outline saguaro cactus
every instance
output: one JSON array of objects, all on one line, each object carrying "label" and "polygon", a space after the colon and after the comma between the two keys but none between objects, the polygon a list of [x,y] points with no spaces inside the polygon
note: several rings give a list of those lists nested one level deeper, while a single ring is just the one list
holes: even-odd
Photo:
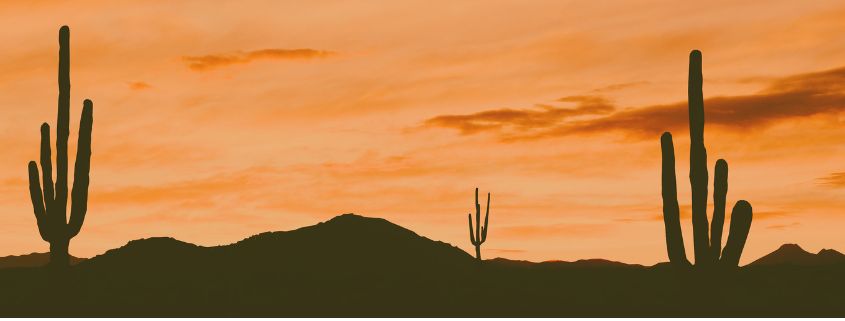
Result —
[{"label": "saguaro cactus", "polygon": [[475,200],[476,218],[475,231],[473,231],[472,214],[468,213],[469,231],[471,244],[475,247],[477,261],[481,262],[481,245],[486,241],[488,229],[488,224],[490,201],[490,192],[487,196],[487,205],[483,227],[481,226],[480,217],[480,205],[478,201],[478,187],[475,190]]},{"label": "saguaro cactus", "polygon": [[[702,62],[701,52],[694,50],[690,54],[688,94],[688,101],[690,129],[690,179],[692,198],[692,213],[695,265],[705,267],[717,264],[733,267],[737,266],[749,232],[752,219],[752,207],[747,201],[741,200],[736,203],[732,212],[729,236],[724,249],[720,247],[725,216],[725,202],[727,191],[728,163],[721,158],[716,162],[714,180],[714,210],[710,234],[708,236],[708,221],[706,212],[708,191],[707,153],[704,143],[704,108],[702,86],[703,79],[701,70]],[[662,185],[663,211],[668,255],[671,263],[680,266],[691,266],[686,257],[680,225],[675,172],[675,161],[672,137],[668,131],[661,136],[662,162]]]},{"label": "saguaro cactus", "polygon": [[43,190],[40,184],[38,166],[35,161],[29,161],[28,168],[30,194],[39,231],[42,239],[50,244],[50,266],[60,268],[69,266],[69,240],[78,234],[82,226],[87,210],[93,115],[93,103],[89,100],[84,100],[79,132],[73,185],[71,195],[72,201],[69,221],[67,217],[67,209],[68,189],[67,184],[68,164],[69,108],[70,103],[69,50],[69,28],[63,25],[59,32],[59,68],[58,79],[59,87],[56,150],[56,179],[54,187],[52,173],[50,139],[50,126],[46,123],[41,124],[41,135],[40,156],[43,181]]}]

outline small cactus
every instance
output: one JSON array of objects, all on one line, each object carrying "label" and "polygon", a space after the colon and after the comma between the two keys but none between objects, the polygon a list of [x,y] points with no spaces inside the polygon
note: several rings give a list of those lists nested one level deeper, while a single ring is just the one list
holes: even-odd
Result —
[{"label": "small cactus", "polygon": [[52,164],[50,142],[50,126],[45,122],[41,127],[41,141],[40,154],[43,188],[39,176],[38,164],[34,161],[29,161],[28,168],[30,194],[39,232],[43,240],[50,243],[50,259],[49,266],[59,268],[69,267],[69,241],[80,232],[87,210],[91,147],[91,136],[93,120],[93,104],[89,99],[84,101],[79,133],[73,185],[71,195],[72,201],[69,221],[67,217],[67,209],[68,189],[67,185],[70,88],[69,65],[69,27],[62,26],[59,33],[59,71],[58,75],[59,89],[56,149],[56,181],[54,186],[52,179]]},{"label": "small cactus", "polygon": [[483,227],[481,226],[480,217],[480,205],[478,201],[478,187],[475,190],[475,204],[476,214],[475,235],[473,232],[472,213],[468,214],[469,230],[471,244],[475,247],[477,261],[481,262],[481,245],[486,241],[488,229],[488,224],[490,201],[490,192],[487,196],[487,205]]},{"label": "small cactus", "polygon": [[[733,209],[729,236],[724,248],[720,248],[725,217],[725,202],[727,191],[728,163],[721,158],[716,162],[714,180],[714,212],[709,235],[706,209],[707,205],[708,187],[707,153],[704,143],[704,108],[702,86],[703,80],[701,68],[702,64],[701,54],[697,49],[690,53],[688,95],[690,130],[690,179],[692,198],[692,213],[695,265],[699,267],[706,267],[718,264],[731,267],[737,267],[750,229],[752,218],[752,207],[747,201],[741,200],[736,203]],[[686,257],[680,225],[675,172],[675,161],[672,137],[668,131],[661,136],[662,163],[662,184],[663,212],[668,256],[672,264],[678,266],[691,266]]]}]

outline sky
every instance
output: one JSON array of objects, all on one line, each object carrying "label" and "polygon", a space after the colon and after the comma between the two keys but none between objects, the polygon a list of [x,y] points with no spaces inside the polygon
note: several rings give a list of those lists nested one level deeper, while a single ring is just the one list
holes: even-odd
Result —
[{"label": "sky", "polygon": [[465,216],[474,209],[473,192],[492,193],[488,239],[482,246],[483,256],[539,261],[602,258],[644,265],[667,261],[660,192],[660,133],[670,130],[675,138],[676,172],[687,256],[692,259],[686,106],[688,56],[691,49],[702,50],[706,122],[705,135],[710,172],[719,157],[729,162],[728,214],[736,200],[749,200],[755,215],[741,263],[748,263],[786,243],[796,243],[812,253],[828,247],[845,252],[845,145],[845,3],[838,1],[717,1],[697,2],[657,1],[320,1],[154,1],[0,2],[0,145],[5,146],[0,165],[0,256],[48,251],[49,246],[39,237],[28,193],[26,163],[38,158],[40,123],[56,124],[58,27],[68,25],[71,31],[71,161],[75,158],[76,136],[83,98],[95,102],[88,213],[81,233],[71,241],[70,254],[88,258],[142,237],[167,236],[207,246],[231,243],[263,231],[290,230],[324,221],[345,212],[384,218],[432,239],[447,242],[472,253]]}]

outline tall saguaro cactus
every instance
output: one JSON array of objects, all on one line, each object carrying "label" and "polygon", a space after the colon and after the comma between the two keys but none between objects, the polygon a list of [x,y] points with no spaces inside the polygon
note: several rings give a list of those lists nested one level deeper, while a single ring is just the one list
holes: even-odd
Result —
[{"label": "tall saguaro cactus", "polygon": [[[741,200],[736,203],[732,211],[730,231],[727,242],[722,250],[722,233],[725,217],[725,202],[728,186],[727,180],[728,166],[726,160],[720,159],[716,162],[714,180],[714,210],[709,236],[707,212],[708,182],[707,155],[704,143],[704,107],[702,85],[702,57],[698,49],[690,52],[688,98],[690,137],[690,171],[689,175],[692,197],[692,213],[695,265],[702,267],[712,266],[717,264],[733,267],[737,266],[749,232],[752,219],[752,207],[747,201]],[[671,263],[680,266],[691,266],[686,257],[680,225],[675,168],[674,148],[671,133],[665,132],[661,138],[662,162],[662,185],[663,211],[668,255]]]},{"label": "tall saguaro cactus", "polygon": [[478,187],[475,190],[475,200],[476,218],[475,231],[473,231],[472,214],[468,214],[469,230],[471,243],[475,248],[477,261],[481,262],[481,245],[486,241],[488,229],[488,224],[490,201],[490,192],[487,196],[487,205],[483,227],[481,226],[480,215],[480,205],[478,201]]},{"label": "tall saguaro cactus", "polygon": [[40,154],[43,189],[40,183],[38,164],[34,161],[29,161],[28,168],[30,194],[39,231],[42,239],[50,244],[50,266],[61,268],[69,266],[68,242],[80,232],[87,210],[91,146],[91,136],[93,120],[93,103],[89,100],[84,100],[79,132],[73,185],[71,195],[70,220],[67,219],[68,180],[68,151],[70,88],[69,63],[70,59],[69,48],[69,28],[63,25],[59,32],[59,68],[58,79],[59,87],[56,148],[56,180],[54,186],[51,161],[50,126],[46,123],[41,124],[41,137]]}]

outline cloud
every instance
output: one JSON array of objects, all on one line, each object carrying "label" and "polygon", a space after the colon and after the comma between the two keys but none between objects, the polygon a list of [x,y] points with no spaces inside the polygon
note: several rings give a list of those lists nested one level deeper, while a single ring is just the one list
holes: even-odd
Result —
[{"label": "cloud", "polygon": [[598,93],[618,91],[644,85],[651,84],[647,81],[633,81],[635,82],[630,82],[613,84],[592,90],[593,93]]},{"label": "cloud", "polygon": [[197,215],[193,215],[181,213],[167,212],[159,212],[151,214],[128,218],[120,221],[120,223],[133,225],[142,224],[212,224],[225,224],[242,223],[256,221],[260,221],[262,218],[256,215],[226,213],[222,214],[212,212],[208,212]]},{"label": "cloud", "polygon": [[177,164],[205,161],[219,157],[219,150],[183,143],[172,141],[167,144],[147,141],[136,141],[129,138],[122,141],[110,144],[104,144],[93,157],[97,163],[112,168],[124,169],[135,167],[160,167]]},{"label": "cloud", "polygon": [[[783,211],[767,211],[755,210],[753,213],[753,219],[758,220],[776,218],[788,216],[789,212]],[[691,204],[686,204],[679,207],[680,212],[679,215],[681,220],[686,221],[691,221]],[[726,205],[725,212],[726,218],[730,218],[732,214],[732,210],[735,203],[730,202]],[[664,221],[662,213],[649,217],[655,221]],[[708,209],[708,217],[712,218],[712,203],[710,203]],[[754,204],[752,201],[752,207]]]},{"label": "cloud", "polygon": [[797,222],[791,222],[793,223],[783,224],[775,224],[766,226],[767,229],[771,229],[782,230],[784,229],[796,227],[801,225],[801,223]]},{"label": "cloud", "polygon": [[201,178],[188,179],[169,183],[150,185],[134,185],[118,187],[93,193],[92,197],[100,204],[130,204],[147,205],[155,203],[176,203],[183,208],[206,208],[211,207],[225,195],[236,197],[242,196],[262,186],[266,180],[260,175],[272,171],[267,167],[252,167],[232,172],[225,172]]},{"label": "cloud", "polygon": [[535,225],[511,226],[494,230],[495,233],[506,237],[529,238],[545,238],[557,236],[568,236],[593,237],[607,232],[611,227],[607,224],[585,223],[573,223],[569,224]]},{"label": "cloud", "polygon": [[186,56],[182,58],[189,68],[196,71],[205,71],[221,67],[237,64],[246,64],[258,60],[304,60],[330,57],[336,54],[330,51],[318,50],[305,48],[303,49],[265,49],[245,52],[241,52],[226,54],[216,54],[200,56]]},{"label": "cloud", "polygon": [[820,185],[835,188],[840,188],[845,187],[845,172],[835,172],[823,177],[817,178],[816,180],[818,185]]},{"label": "cloud", "polygon": [[[424,121],[427,126],[458,129],[464,135],[496,130],[504,141],[530,140],[572,135],[581,135],[614,132],[638,139],[651,139],[663,132],[684,129],[688,125],[687,101],[630,108],[619,108],[596,96],[590,96],[588,101],[578,101],[581,105],[574,109],[547,107],[541,111],[490,110],[467,115],[438,116]],[[745,95],[712,97],[705,99],[706,123],[730,130],[741,131],[750,128],[758,128],[789,120],[814,116],[837,114],[845,110],[845,66],[825,71],[800,74],[774,79],[765,89],[753,94]],[[593,116],[586,119],[572,119],[575,114]]]},{"label": "cloud", "polygon": [[431,118],[425,121],[425,126],[451,128],[459,130],[464,136],[485,131],[499,131],[508,129],[523,130],[529,130],[533,128],[544,128],[552,126],[564,120],[578,116],[607,114],[613,111],[614,107],[605,99],[597,96],[570,96],[557,100],[561,102],[576,103],[576,108],[562,108],[543,104],[534,109],[513,109],[507,108],[484,111],[467,115],[444,115]]},{"label": "cloud", "polygon": [[[748,95],[713,97],[705,99],[706,119],[707,124],[720,126],[734,130],[742,130],[753,127],[765,126],[787,120],[823,114],[833,114],[845,111],[845,67],[823,72],[803,74],[782,78],[772,82],[767,88],[757,93]],[[610,131],[623,131],[636,136],[652,138],[665,131],[685,128],[688,122],[687,101],[663,105],[654,105],[627,110],[605,117],[578,123],[565,125],[544,133],[544,135],[555,135],[577,133],[593,133]]]},{"label": "cloud", "polygon": [[135,90],[143,90],[148,89],[152,87],[151,85],[145,82],[139,81],[135,81],[137,82],[129,82],[128,85],[130,89]]},{"label": "cloud", "polygon": [[527,252],[526,250],[518,249],[504,249],[488,248],[490,249],[485,249],[485,251],[506,254],[519,254]]},{"label": "cloud", "polygon": [[[91,200],[99,206],[111,207],[122,206],[167,209],[172,213],[191,214],[196,210],[209,214],[229,211],[233,208],[248,208],[264,212],[337,213],[348,211],[365,212],[394,210],[407,205],[409,194],[416,202],[430,204],[427,210],[440,207],[466,197],[466,189],[443,188],[434,192],[421,192],[424,187],[403,183],[441,172],[445,169],[402,155],[381,156],[374,152],[346,162],[326,162],[279,165],[253,166],[240,169],[213,171],[200,176],[175,178],[164,182],[131,184],[92,191]],[[160,166],[157,155],[152,160],[141,162]],[[406,209],[402,213],[415,213],[416,209]],[[133,159],[127,163],[134,166],[138,162]],[[296,190],[300,193],[285,193],[286,190]],[[379,198],[380,202],[372,203],[373,198]],[[154,154],[154,149],[142,154]],[[326,195],[333,195],[329,201]]]}]

